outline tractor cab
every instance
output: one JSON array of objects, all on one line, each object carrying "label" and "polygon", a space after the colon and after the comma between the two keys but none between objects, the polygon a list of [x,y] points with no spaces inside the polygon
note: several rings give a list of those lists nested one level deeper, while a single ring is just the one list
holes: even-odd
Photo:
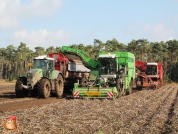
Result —
[{"label": "tractor cab", "polygon": [[103,54],[99,55],[98,62],[99,60],[99,78],[101,82],[101,80],[104,81],[104,85],[102,86],[111,86],[113,85],[114,87],[114,84],[116,76],[117,68],[117,64],[116,55],[114,54]]},{"label": "tractor cab", "polygon": [[[33,84],[38,82],[36,81],[38,81],[43,77],[49,77],[52,72],[54,69],[54,64],[55,60],[53,58],[49,58],[45,56],[39,56],[35,58],[34,57],[33,62],[28,65],[30,68],[30,69],[27,73],[27,82],[28,80],[27,85],[30,87],[35,85]],[[31,67],[32,65],[32,69]]]},{"label": "tractor cab", "polygon": [[100,76],[105,77],[114,77],[116,76],[117,68],[117,63],[116,56],[115,54],[111,54],[107,55],[109,54],[105,54],[103,55],[99,55],[99,59],[98,59],[100,64],[99,68],[100,72]]},{"label": "tractor cab", "polygon": [[45,56],[40,56],[35,58],[34,57],[33,64],[33,69],[41,69],[45,71],[50,71],[54,70],[54,64],[55,60],[53,58],[49,58]]},{"label": "tractor cab", "polygon": [[147,63],[146,66],[146,72],[144,72],[148,75],[157,75],[158,74],[157,69],[158,71],[157,66],[158,68],[158,63]]}]

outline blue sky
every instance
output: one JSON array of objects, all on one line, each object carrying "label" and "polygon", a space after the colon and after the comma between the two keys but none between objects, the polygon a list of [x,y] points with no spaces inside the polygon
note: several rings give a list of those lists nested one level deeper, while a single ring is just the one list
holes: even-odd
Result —
[{"label": "blue sky", "polygon": [[178,40],[178,0],[0,0],[0,48],[5,48],[10,45],[19,46],[21,42],[25,42],[30,49],[34,50],[34,47],[40,46],[46,48],[50,46],[64,46],[83,43],[85,45],[93,45],[94,39],[98,39],[105,43],[108,40],[115,38],[118,42],[126,44],[126,45],[134,39],[136,40],[144,38],[151,42],[159,42],[174,39]]}]

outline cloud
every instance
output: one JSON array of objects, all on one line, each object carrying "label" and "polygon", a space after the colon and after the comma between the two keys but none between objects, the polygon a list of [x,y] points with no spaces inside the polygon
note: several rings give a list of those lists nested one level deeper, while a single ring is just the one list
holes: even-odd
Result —
[{"label": "cloud", "polygon": [[69,33],[66,32],[61,30],[56,32],[47,31],[46,29],[41,29],[37,31],[33,31],[29,32],[26,30],[17,31],[8,39],[14,44],[20,44],[18,43],[23,42],[27,44],[27,45],[30,49],[34,49],[34,47],[40,46],[46,48],[48,48],[50,46],[61,46],[62,42],[64,42],[70,37]]},{"label": "cloud", "polygon": [[144,30],[142,32],[146,39],[146,37],[149,37],[148,41],[149,40],[153,42],[166,41],[170,39],[173,39],[174,32],[173,30],[168,28],[163,25],[165,24],[159,23],[159,24],[153,25],[153,26],[148,24],[148,25],[141,26],[142,28],[140,29]]},{"label": "cloud", "polygon": [[61,0],[28,0],[21,6],[22,10],[21,15],[26,16],[26,15],[29,16],[39,16],[46,17],[51,15],[62,5]]},{"label": "cloud", "polygon": [[22,0],[0,0],[0,21],[0,29],[7,30],[5,29],[10,29],[19,27],[20,25],[18,18],[25,17],[46,17],[50,16],[55,13],[55,12],[62,4],[61,0]]},{"label": "cloud", "polygon": [[0,29],[6,30],[7,29],[11,29],[18,26],[19,24],[18,20],[17,19],[18,10],[20,6],[20,1],[18,0],[12,0],[14,1],[8,0],[0,0],[0,19],[1,17],[0,22]]},{"label": "cloud", "polygon": [[19,23],[17,19],[14,17],[10,17],[6,16],[8,17],[1,17],[0,22],[0,29],[5,30],[13,29],[19,27]]}]

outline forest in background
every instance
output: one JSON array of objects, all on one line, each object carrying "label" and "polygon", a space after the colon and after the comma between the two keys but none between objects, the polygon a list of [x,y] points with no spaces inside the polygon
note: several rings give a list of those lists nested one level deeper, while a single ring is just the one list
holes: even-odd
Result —
[{"label": "forest in background", "polygon": [[52,52],[60,52],[61,47],[64,46],[69,46],[73,48],[79,49],[86,52],[91,58],[95,59],[100,51],[104,51],[111,52],[115,51],[126,52],[130,52],[134,54],[135,55],[135,59],[138,60],[146,62],[162,62],[164,67],[164,76],[165,80],[177,81],[178,77],[178,41],[174,39],[175,40],[170,40],[166,42],[160,41],[162,42],[150,42],[146,39],[143,39],[133,40],[126,45],[127,44],[120,43],[115,39],[114,38],[111,40],[107,40],[105,43],[98,39],[94,39],[94,44],[88,45],[81,44],[63,45],[59,44],[59,46],[55,47],[51,45],[47,48],[46,49],[40,46],[35,47],[33,51],[28,48],[26,43],[21,42],[19,46],[17,47],[12,46],[14,45],[10,45],[5,48],[0,48],[0,80],[4,79],[12,81],[13,80],[17,79],[19,75],[23,75],[27,73],[28,68],[24,68],[24,63],[28,63],[30,61],[35,57],[48,54]]}]

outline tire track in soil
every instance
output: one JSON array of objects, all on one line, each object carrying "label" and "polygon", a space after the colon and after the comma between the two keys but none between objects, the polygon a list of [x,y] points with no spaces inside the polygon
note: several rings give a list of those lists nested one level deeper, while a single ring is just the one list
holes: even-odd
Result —
[{"label": "tire track in soil", "polygon": [[47,99],[41,99],[29,97],[23,98],[16,98],[15,93],[15,84],[13,83],[0,83],[0,110],[1,114],[4,112],[8,112],[17,110],[22,109],[30,108],[32,107],[36,107],[42,105],[54,103],[61,102],[65,100],[64,98],[62,99],[58,99],[55,97],[51,97]]},{"label": "tire track in soil", "polygon": [[17,110],[30,108],[39,106],[47,104],[55,103],[64,101],[66,99],[62,98],[64,99],[58,99],[54,97],[50,97],[52,98],[44,99],[38,99],[26,100],[22,99],[22,101],[19,101],[15,100],[15,101],[10,103],[0,104],[0,111],[4,112],[8,112]]}]

